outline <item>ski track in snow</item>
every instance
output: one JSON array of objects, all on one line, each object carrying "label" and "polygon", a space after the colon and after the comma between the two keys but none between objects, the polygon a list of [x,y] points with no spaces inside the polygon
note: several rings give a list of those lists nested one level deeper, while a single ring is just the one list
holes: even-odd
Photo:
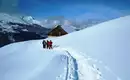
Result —
[{"label": "ski track in snow", "polygon": [[[64,58],[68,58],[65,60],[67,60],[67,64],[64,72],[66,73],[59,75],[62,76],[62,78],[63,80],[79,80],[78,77],[78,71],[77,73],[78,69],[78,65],[76,59],[72,56],[71,55],[68,51],[64,51],[66,56],[68,56]],[[61,78],[61,77],[58,77],[57,76],[56,80],[61,80]],[[63,79],[63,76],[66,78]]]},{"label": "ski track in snow", "polygon": [[[70,78],[66,79],[67,80],[68,80],[68,79],[71,80],[106,80],[103,76],[102,78],[102,74],[99,70],[99,68],[97,68],[97,64],[94,63],[100,63],[98,64],[103,66],[101,67],[108,72],[112,74],[113,77],[117,80],[121,80],[120,77],[119,77],[107,66],[103,64],[103,62],[92,58],[89,56],[85,57],[85,55],[81,55],[77,54],[78,52],[70,48],[61,48],[58,50],[62,50],[68,53],[69,56],[73,59],[74,65],[73,67],[75,68],[74,70],[76,75],[72,77],[78,77],[75,79],[69,79]],[[88,62],[93,62],[89,64]],[[89,76],[93,76],[93,78],[91,77],[89,77]],[[72,74],[70,73],[72,72],[68,73],[68,74]],[[72,67],[73,66],[70,66],[68,67]],[[73,64],[72,62],[71,64]],[[90,75],[89,74],[90,72]]]},{"label": "ski track in snow", "polygon": [[78,74],[77,69],[78,71],[78,65],[76,59],[72,57],[68,51],[66,51],[66,52],[68,56],[67,61],[67,65],[68,63],[67,68],[66,79],[64,80],[78,80]]},{"label": "ski track in snow", "polygon": [[67,67],[66,71],[67,69],[66,73],[65,80],[104,80],[101,76],[101,72],[98,71],[96,67],[89,66],[91,65],[89,64],[88,63],[88,59],[82,56],[83,55],[78,55],[77,52],[68,48],[55,48],[55,50],[64,51],[68,54],[65,55],[69,56],[67,58]]}]

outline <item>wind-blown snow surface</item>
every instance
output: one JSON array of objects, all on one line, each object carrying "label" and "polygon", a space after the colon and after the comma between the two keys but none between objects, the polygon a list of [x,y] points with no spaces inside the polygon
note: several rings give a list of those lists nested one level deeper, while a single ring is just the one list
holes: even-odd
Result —
[{"label": "wind-blown snow surface", "polygon": [[[13,44],[4,47],[0,49],[0,76],[1,80],[44,80],[42,79],[49,80],[55,80],[55,78],[58,80],[111,80],[129,80],[130,68],[129,58],[130,48],[129,50],[130,44],[130,37],[129,39],[130,31],[130,25],[129,20],[130,22],[130,16],[126,16],[121,18],[109,21],[80,31],[69,34],[68,35],[57,38],[47,38],[53,40],[54,44],[60,46],[58,47],[53,50],[46,50],[42,49],[41,42],[41,40],[35,41],[31,41]],[[96,69],[98,66],[98,70]],[[92,64],[93,68],[91,66]],[[99,76],[101,75],[102,77]]]}]

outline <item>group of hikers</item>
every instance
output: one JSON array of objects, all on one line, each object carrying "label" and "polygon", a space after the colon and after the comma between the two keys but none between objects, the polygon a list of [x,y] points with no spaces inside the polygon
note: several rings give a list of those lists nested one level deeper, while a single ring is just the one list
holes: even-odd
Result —
[{"label": "group of hikers", "polygon": [[52,44],[54,43],[50,40],[51,41],[47,40],[48,41],[43,40],[42,45],[43,43],[43,48],[52,49]]}]

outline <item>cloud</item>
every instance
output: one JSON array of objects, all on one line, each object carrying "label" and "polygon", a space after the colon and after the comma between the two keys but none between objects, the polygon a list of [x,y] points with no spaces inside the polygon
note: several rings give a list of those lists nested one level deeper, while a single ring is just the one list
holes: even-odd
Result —
[{"label": "cloud", "polygon": [[63,25],[67,25],[65,26],[70,25],[71,25],[71,22],[67,20],[64,20],[64,21]]}]

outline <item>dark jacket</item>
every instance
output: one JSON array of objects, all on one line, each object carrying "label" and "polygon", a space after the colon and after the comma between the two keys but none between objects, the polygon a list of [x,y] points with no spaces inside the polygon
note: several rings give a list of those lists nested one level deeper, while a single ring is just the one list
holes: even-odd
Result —
[{"label": "dark jacket", "polygon": [[42,43],[44,45],[46,45],[46,41],[44,39]]}]

